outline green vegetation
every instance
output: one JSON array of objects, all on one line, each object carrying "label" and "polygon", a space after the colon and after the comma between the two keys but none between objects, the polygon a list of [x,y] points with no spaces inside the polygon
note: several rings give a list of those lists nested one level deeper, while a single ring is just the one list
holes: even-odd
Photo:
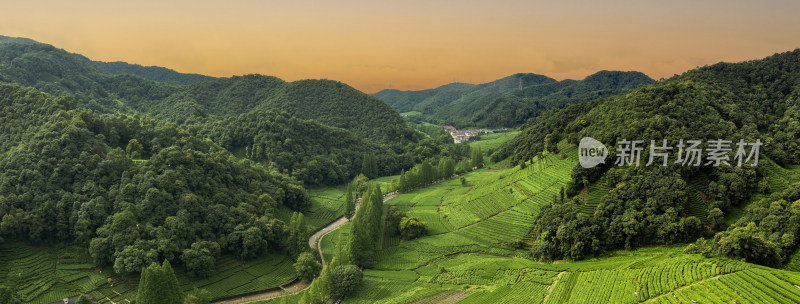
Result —
[{"label": "green vegetation", "polygon": [[169,262],[165,260],[162,265],[154,263],[142,270],[137,295],[136,302],[146,304],[182,304],[185,298],[185,294],[180,289],[177,278]]},{"label": "green vegetation", "polygon": [[[589,169],[576,166],[572,173],[573,183],[567,185],[567,193],[574,194],[601,181],[608,190],[599,193],[599,201],[588,216],[580,215],[581,209],[560,204],[542,213],[537,230],[541,233],[537,245],[544,258],[578,257],[605,250],[651,244],[682,242],[724,229],[724,217],[731,207],[742,208],[757,191],[777,190],[769,185],[770,181],[769,163],[773,161],[779,165],[788,165],[800,162],[800,144],[797,140],[800,112],[797,102],[798,98],[791,88],[796,81],[775,82],[770,79],[798,79],[800,50],[776,55],[763,60],[732,64],[722,63],[698,69],[632,92],[574,106],[532,120],[524,126],[521,135],[496,152],[492,159],[502,159],[509,155],[512,163],[533,158],[539,151],[546,150],[550,142],[563,139],[575,145],[583,136],[591,136],[612,147],[622,139],[665,140],[674,148],[680,139],[697,139],[703,141],[718,139],[754,141],[759,138],[763,143],[759,167],[729,165],[689,167],[674,164],[664,167],[613,167],[616,154],[613,147],[605,165]],[[737,258],[744,257],[768,265],[776,265],[783,260],[778,249],[783,233],[794,233],[794,228],[766,228],[772,235],[754,236],[755,227],[747,228],[750,222],[738,222],[725,233],[714,238],[718,254]],[[567,239],[557,240],[554,234],[552,223],[565,223],[559,234]],[[723,248],[731,245],[730,240],[744,247],[745,252]],[[759,221],[768,215],[763,214],[752,217],[743,216],[745,221]],[[669,153],[671,159],[677,159],[678,150]],[[748,237],[731,239],[725,236],[739,236],[743,234]],[[645,150],[641,159],[647,159],[650,153]],[[732,161],[736,149],[727,155]]]},{"label": "green vegetation", "polygon": [[331,273],[331,289],[334,296],[340,296],[351,295],[359,290],[362,283],[362,273],[360,269],[353,265],[341,265],[333,269]]},{"label": "green vegetation", "polygon": [[[158,126],[152,120],[126,116],[108,116],[76,108],[69,98],[55,98],[28,88],[0,83],[0,111],[10,124],[4,124],[0,163],[0,213],[3,238],[41,242],[74,242],[88,249],[97,264],[111,266],[119,273],[137,272],[152,262],[165,259],[178,262],[181,254],[195,243],[206,241],[218,244],[223,253],[232,253],[244,259],[254,257],[272,247],[282,247],[283,223],[273,215],[279,205],[294,210],[306,210],[310,204],[306,190],[292,178],[253,162],[240,160],[210,141],[202,141],[173,126]],[[141,154],[150,160],[136,163],[122,148],[130,145],[133,138],[142,145]]]},{"label": "green vegetation", "polygon": [[490,134],[485,134],[480,136],[480,140],[466,142],[473,149],[479,149],[485,153],[487,165],[489,165],[502,160],[495,160],[491,158],[491,155],[500,147],[506,142],[510,141],[514,138],[519,134],[519,130],[509,130],[509,131]]},{"label": "green vegetation", "polygon": [[49,45],[11,39],[0,39],[0,82],[11,82],[33,87],[56,96],[71,96],[77,106],[101,113],[136,115],[154,119],[150,124],[179,124],[202,139],[209,138],[226,149],[269,166],[275,163],[277,171],[289,170],[288,174],[311,185],[330,185],[341,184],[359,174],[363,156],[368,152],[375,154],[379,175],[395,174],[439,153],[439,148],[433,141],[411,128],[401,116],[380,100],[339,82],[324,80],[305,80],[288,83],[274,77],[251,75],[197,82],[187,85],[171,85],[129,74],[114,75],[105,73],[85,57],[67,52]]},{"label": "green vegetation", "polygon": [[[48,303],[67,297],[89,292],[102,303],[114,302],[118,303],[136,299],[136,293],[140,276],[115,274],[112,268],[99,268],[93,263],[92,258],[79,247],[56,248],[48,246],[33,246],[18,242],[0,245],[0,281],[13,285],[23,303]],[[218,260],[213,274],[205,278],[192,277],[186,270],[177,267],[176,274],[184,292],[190,294],[197,288],[206,290],[215,298],[228,296],[270,288],[287,282],[296,276],[291,259],[284,254],[270,253],[248,261],[240,261],[229,255],[224,255]]]},{"label": "green vegetation", "polygon": [[312,254],[308,252],[303,252],[298,256],[297,260],[294,265],[297,274],[300,279],[306,282],[311,282],[315,276],[320,272],[321,266],[320,264]]},{"label": "green vegetation", "polygon": [[640,72],[625,72],[601,71],[580,81],[570,80],[557,81],[545,76],[533,74],[517,74],[488,83],[476,85],[457,83],[447,85],[434,89],[418,91],[383,90],[375,95],[400,112],[406,112],[406,116],[413,121],[427,121],[439,124],[450,124],[460,127],[509,127],[516,126],[551,109],[561,108],[568,104],[581,103],[612,95],[628,92],[639,86],[650,84],[654,81]]},{"label": "green vegetation", "polygon": [[417,218],[413,217],[402,217],[399,223],[399,231],[400,235],[407,239],[412,239],[417,238],[423,236],[427,233],[427,223],[421,221]]},{"label": "green vegetation", "polygon": [[174,85],[186,85],[198,82],[214,80],[216,78],[204,75],[179,73],[173,70],[161,67],[153,66],[146,67],[136,64],[132,64],[124,62],[110,62],[92,61],[91,63],[99,70],[105,73],[113,75],[126,74],[136,75],[147,79]]},{"label": "green vegetation", "polygon": [[[311,80],[293,82],[257,75],[217,79],[119,63],[100,63],[30,40],[0,37],[0,232],[0,303],[46,303],[84,294],[101,303],[204,303],[253,292],[271,294],[287,282],[309,287],[295,295],[269,301],[287,303],[410,303],[531,303],[542,302],[619,303],[664,302],[781,303],[800,302],[800,255],[800,140],[800,51],[778,54],[764,60],[704,67],[654,84],[641,73],[601,72],[581,81],[559,81],[533,74],[519,74],[484,85],[455,84],[421,92],[385,91],[377,94],[408,114],[405,119],[381,101],[335,81]],[[611,146],[620,139],[667,140],[673,147],[679,139],[762,139],[760,166],[613,166],[617,153],[612,150],[606,163],[588,170],[578,165],[578,140],[588,135]],[[516,126],[534,116],[517,131],[485,135],[478,141],[456,145],[442,129],[428,122],[476,126]],[[309,236],[318,233],[322,253],[309,247]]]}]

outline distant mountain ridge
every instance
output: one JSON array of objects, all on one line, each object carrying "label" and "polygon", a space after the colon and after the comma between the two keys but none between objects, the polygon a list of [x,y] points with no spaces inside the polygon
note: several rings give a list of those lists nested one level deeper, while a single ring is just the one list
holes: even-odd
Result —
[{"label": "distant mountain ridge", "polygon": [[427,90],[415,91],[383,90],[373,94],[400,112],[417,111],[421,112],[424,120],[440,123],[453,124],[460,127],[475,126],[486,127],[515,126],[550,109],[563,107],[568,104],[584,102],[629,91],[641,85],[653,84],[654,80],[640,72],[600,71],[581,80],[568,80],[559,81],[546,76],[529,73],[518,73],[492,82],[481,84],[454,83]]},{"label": "distant mountain ridge", "polygon": [[[276,77],[257,75],[236,76],[228,78],[216,78],[190,74],[181,74],[161,67],[143,67],[133,64],[96,62],[78,54],[74,54],[50,45],[23,38],[0,37],[0,81],[11,82],[33,87],[57,96],[73,96],[79,106],[105,113],[145,114],[160,120],[183,124],[192,123],[235,116],[256,110],[270,110],[285,111],[298,118],[316,120],[327,125],[350,130],[361,136],[380,142],[415,141],[420,139],[419,134],[407,126],[400,115],[380,100],[338,81],[324,80],[306,80],[286,82]],[[170,83],[192,83],[184,85],[171,85]]]},{"label": "distant mountain ridge", "polygon": [[[136,75],[148,79],[169,84],[178,85],[184,85],[202,81],[207,81],[217,79],[215,77],[198,74],[185,73],[181,73],[165,67],[153,66],[144,66],[137,64],[133,64],[120,61],[112,62],[94,61],[80,54],[72,54],[89,62],[99,70],[104,73],[115,75],[125,74]],[[0,44],[9,43],[28,45],[45,45],[32,39],[18,37],[11,37],[0,35]]]},{"label": "distant mountain ridge", "polygon": [[181,73],[164,67],[154,66],[145,66],[118,61],[112,62],[92,61],[93,65],[103,72],[114,75],[125,74],[137,75],[152,80],[165,83],[177,85],[185,85],[205,81],[209,81],[217,79],[216,77],[190,73]]}]

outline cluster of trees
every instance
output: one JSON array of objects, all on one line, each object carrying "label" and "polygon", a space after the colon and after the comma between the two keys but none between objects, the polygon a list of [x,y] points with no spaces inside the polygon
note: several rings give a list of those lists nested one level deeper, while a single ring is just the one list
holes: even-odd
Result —
[{"label": "cluster of trees", "polygon": [[468,159],[460,160],[456,165],[456,160],[452,157],[444,157],[439,159],[438,164],[432,159],[425,160],[408,171],[402,171],[396,185],[396,189],[390,189],[393,190],[406,191],[433,183],[438,180],[449,178],[455,174],[462,174],[476,168],[482,167],[485,163],[484,155],[480,148],[470,150],[471,157]]},{"label": "cluster of trees", "polygon": [[386,224],[387,234],[390,236],[400,236],[406,239],[412,239],[426,235],[428,233],[427,228],[427,222],[420,221],[420,219],[415,217],[408,217],[404,211],[395,206],[388,207],[386,218]]},{"label": "cluster of trees", "polygon": [[[362,159],[368,151],[385,151],[387,159],[394,158],[398,161],[395,166],[407,166],[416,158],[409,155],[397,155],[388,150],[379,150],[379,145],[368,142],[347,130],[327,126],[314,121],[295,118],[285,112],[259,111],[261,110],[225,119],[190,126],[191,131],[199,136],[209,138],[231,151],[241,151],[243,157],[276,167],[279,171],[287,173],[308,185],[341,184],[349,181],[362,170]],[[398,167],[387,165],[386,170],[399,170]],[[378,170],[376,161],[374,170]]]},{"label": "cluster of trees", "polygon": [[800,236],[800,183],[795,183],[782,192],[777,192],[748,206],[746,211],[738,221],[727,229],[716,234],[713,240],[712,248],[714,253],[736,259],[744,259],[749,262],[776,267],[787,261],[793,252],[797,250],[797,236]]},{"label": "cluster of trees", "polygon": [[[182,304],[210,304],[212,299],[211,293],[204,289],[195,289],[187,293],[182,289],[169,261],[165,260],[161,264],[154,262],[141,271],[135,303]],[[94,303],[87,297],[83,295],[77,301],[78,304],[85,304]]]},{"label": "cluster of trees", "polygon": [[401,172],[397,185],[397,190],[401,191],[405,191],[429,184],[435,181],[452,176],[455,172],[456,167],[455,160],[449,157],[439,159],[438,165],[432,160],[426,160],[406,172],[405,171]]},{"label": "cluster of trees", "polygon": [[652,84],[653,80],[640,72],[601,71],[578,81],[574,80],[557,81],[545,76],[533,74],[517,74],[492,82],[478,85],[462,84],[452,84],[429,90],[414,91],[385,90],[374,94],[400,112],[419,111],[421,119],[440,124],[450,124],[460,127],[481,127],[516,126],[551,109],[557,109],[569,104],[584,103],[600,98],[630,91],[642,85]]},{"label": "cluster of trees", "polygon": [[[616,143],[622,139],[665,140],[674,148],[679,140],[697,139],[704,142],[714,139],[762,141],[761,159],[768,158],[780,164],[794,164],[800,162],[800,132],[799,93],[792,88],[800,84],[800,49],[756,61],[733,64],[722,63],[694,70],[668,80],[621,95],[572,106],[531,120],[524,128],[520,136],[497,151],[493,157],[502,158],[510,155],[512,162],[529,159],[547,146],[562,139],[575,144],[584,136],[591,136],[606,144],[610,152],[605,164],[591,169],[577,168],[572,173],[573,182],[567,190],[568,195],[602,178],[613,189],[602,200],[592,216],[585,216],[569,205],[583,203],[578,201],[558,203],[544,209],[537,221],[540,242],[534,252],[545,259],[566,257],[577,258],[605,249],[684,241],[724,228],[723,220],[728,208],[745,202],[763,181],[757,169],[750,166],[686,166],[614,167]],[[712,246],[718,254],[757,261],[759,255],[765,264],[776,265],[787,249],[782,244],[783,233],[789,241],[793,235],[786,230],[764,227],[759,219],[767,217],[761,211],[761,216],[740,223],[714,238]],[[688,182],[708,182],[703,197],[709,216],[706,220],[707,226],[687,212]],[[670,160],[678,159],[676,149],[670,153]],[[644,150],[640,158],[647,160],[650,152]],[[776,198],[764,204],[781,205]],[[729,156],[733,158],[736,146]]]},{"label": "cluster of trees", "polygon": [[137,293],[136,303],[145,304],[183,304],[186,296],[180,287],[178,280],[173,270],[169,261],[165,261],[160,265],[154,262],[142,270]]},{"label": "cluster of trees", "polygon": [[687,200],[687,190],[685,182],[673,167],[660,168],[638,169],[620,170],[617,185],[605,196],[597,207],[593,216],[581,212],[576,205],[585,203],[579,199],[567,201],[563,189],[561,198],[551,205],[543,207],[536,221],[537,242],[533,250],[534,256],[544,260],[550,260],[564,258],[577,259],[609,249],[622,247],[627,248],[653,243],[668,244],[692,240],[705,230],[700,219],[686,214]]},{"label": "cluster of trees", "polygon": [[68,98],[55,98],[32,89],[0,83],[0,115],[4,120],[0,150],[0,234],[6,240],[27,240],[39,243],[74,242],[86,247],[99,265],[110,265],[119,273],[138,272],[154,261],[166,260],[187,265],[193,274],[206,275],[219,254],[231,253],[245,260],[270,249],[283,248],[287,227],[273,215],[281,205],[296,211],[306,210],[310,203],[306,190],[293,178],[255,162],[239,159],[211,141],[199,138],[171,124],[159,125],[151,119],[121,115],[104,115],[75,107],[75,102]]},{"label": "cluster of trees", "polygon": [[353,264],[369,267],[374,264],[377,254],[380,249],[380,241],[383,236],[384,227],[383,222],[383,194],[378,184],[369,183],[366,190],[362,194],[359,207],[357,209],[352,221],[352,226],[351,239],[349,243],[349,252],[350,262]]}]

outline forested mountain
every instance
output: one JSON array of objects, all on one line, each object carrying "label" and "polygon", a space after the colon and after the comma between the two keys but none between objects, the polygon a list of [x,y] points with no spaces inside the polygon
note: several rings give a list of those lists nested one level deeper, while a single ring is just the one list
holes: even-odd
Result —
[{"label": "forested mountain", "polygon": [[419,91],[382,90],[375,95],[400,112],[417,111],[422,113],[423,119],[442,124],[452,124],[458,127],[478,126],[483,127],[506,127],[515,126],[550,109],[561,108],[568,104],[586,102],[599,98],[629,91],[639,86],[653,83],[652,79],[638,72],[601,71],[582,80],[568,80],[558,81],[545,76],[534,74],[517,74],[488,83],[477,85],[458,83],[450,84],[434,89]]},{"label": "forested mountain", "polygon": [[[573,105],[535,118],[525,124],[520,135],[497,151],[493,159],[502,159],[508,156],[513,163],[533,158],[540,150],[549,149],[553,152],[555,145],[549,144],[564,139],[575,144],[585,136],[596,138],[608,147],[610,154],[605,164],[591,169],[576,166],[572,174],[575,185],[566,191],[571,194],[587,186],[603,182],[609,189],[591,215],[580,213],[581,200],[558,202],[543,208],[537,224],[537,254],[546,259],[566,257],[577,258],[606,249],[691,240],[724,228],[723,218],[731,207],[743,204],[757,191],[766,191],[769,180],[763,169],[771,160],[781,165],[800,164],[800,49],[754,61],[739,63],[721,63],[697,69],[631,92],[584,104]],[[713,250],[718,254],[769,265],[778,265],[796,249],[796,242],[788,241],[800,232],[800,219],[795,212],[778,222],[778,214],[798,198],[799,185],[791,185],[785,194],[775,193],[726,231],[716,235]],[[701,149],[709,150],[708,140],[724,139],[733,141],[730,157],[733,166],[687,166],[671,163],[667,166],[644,166],[651,152],[646,148],[641,152],[642,166],[615,166],[616,144],[623,139],[661,142],[665,138],[669,146],[676,147],[680,140],[702,140]],[[740,139],[750,142],[762,141],[759,165],[738,167],[733,159]],[[688,209],[699,202],[705,205],[707,218],[698,218]],[[702,189],[702,201],[689,202],[690,187]],[[678,147],[668,152],[671,160],[678,160]]]},{"label": "forested mountain", "polygon": [[[151,119],[119,115],[102,115],[91,110],[79,109],[71,97],[54,97],[33,89],[10,84],[0,84],[0,115],[2,131],[0,137],[0,234],[3,238],[52,243],[66,241],[86,246],[94,259],[101,265],[112,265],[118,273],[137,272],[152,262],[166,259],[176,261],[184,251],[198,247],[216,248],[213,252],[230,252],[242,258],[253,257],[269,248],[282,247],[286,228],[273,214],[281,206],[302,211],[309,206],[309,196],[297,180],[253,161],[239,159],[210,140],[201,139],[171,125],[160,125]],[[202,267],[213,269],[214,256],[199,256],[205,263]]]},{"label": "forested mountain", "polygon": [[[77,107],[91,109],[100,113],[138,115],[152,118],[160,124],[173,123],[213,139],[231,151],[254,149],[240,155],[271,165],[309,184],[335,184],[352,179],[360,172],[360,164],[367,151],[376,155],[380,175],[395,173],[439,152],[434,142],[411,128],[399,114],[380,100],[340,82],[325,80],[307,80],[287,82],[272,76],[250,75],[200,81],[189,76],[155,68],[143,68],[123,63],[108,64],[96,62],[51,46],[20,38],[0,38],[0,80],[34,87],[57,96],[73,96]],[[172,85],[130,74],[113,75],[103,71],[116,73],[130,71],[168,82],[193,82],[186,85]]]},{"label": "forested mountain", "polygon": [[286,112],[257,111],[222,120],[192,126],[190,130],[203,138],[209,138],[231,151],[240,151],[245,158],[270,164],[311,185],[329,184],[335,185],[347,182],[362,172],[362,160],[366,154],[371,153],[376,156],[377,176],[388,175],[413,166],[427,157],[437,154],[439,150],[432,140],[426,139],[415,145],[413,150],[407,150],[398,145],[383,145],[365,139],[348,130],[328,126],[312,120],[305,120],[290,116]]},{"label": "forested mountain", "polygon": [[173,70],[162,67],[154,66],[143,66],[136,64],[132,64],[124,62],[111,62],[93,61],[92,64],[101,71],[105,73],[114,75],[121,74],[131,74],[140,76],[152,80],[165,83],[177,85],[184,85],[203,81],[207,81],[217,79],[214,77],[197,74],[180,73]]},{"label": "forested mountain", "polygon": [[[310,200],[305,185],[342,184],[362,172],[365,157],[371,158],[370,173],[385,175],[413,167],[417,162],[440,153],[440,146],[409,127],[396,112],[380,100],[335,81],[311,80],[288,83],[274,77],[251,75],[174,85],[129,74],[111,75],[101,69],[136,70],[168,82],[183,77],[164,70],[121,65],[105,66],[52,46],[25,39],[1,37],[0,42],[0,206],[0,239],[28,240],[37,243],[73,242],[85,247],[98,264],[112,266],[117,273],[137,272],[154,261],[168,260],[185,266],[189,273],[209,274],[220,253],[230,253],[245,260],[272,248],[296,253],[298,244],[304,245],[305,227],[286,225],[275,216],[279,209],[308,211]],[[303,241],[286,243],[290,234]]]},{"label": "forested mountain", "polygon": [[328,125],[348,129],[359,135],[381,143],[400,142],[404,145],[422,138],[420,134],[413,131],[397,113],[379,99],[363,93],[343,83],[329,80],[305,80],[287,83],[275,77],[256,75],[241,76],[194,83],[186,86],[170,85],[129,74],[112,75],[101,71],[96,63],[80,55],[73,54],[49,45],[11,38],[2,38],[0,42],[0,81],[11,82],[34,87],[57,96],[73,96],[80,106],[104,113],[144,114],[161,121],[169,121],[179,124],[184,124],[236,116],[256,109],[285,111],[294,116],[305,119],[313,119]]}]

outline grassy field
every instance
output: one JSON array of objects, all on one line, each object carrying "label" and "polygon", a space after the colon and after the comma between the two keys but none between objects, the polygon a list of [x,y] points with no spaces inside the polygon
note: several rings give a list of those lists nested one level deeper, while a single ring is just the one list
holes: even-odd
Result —
[{"label": "grassy field", "polygon": [[519,134],[519,130],[509,130],[509,131],[500,133],[486,134],[481,135],[481,139],[476,141],[469,141],[468,143],[471,148],[480,148],[486,156],[485,159],[487,163],[487,166],[491,166],[495,164],[491,161],[489,157],[494,150],[507,141],[511,140]]},{"label": "grassy field", "polygon": [[407,117],[414,116],[418,116],[422,114],[421,112],[417,111],[411,111],[407,112],[399,113],[403,116],[409,116]]}]

